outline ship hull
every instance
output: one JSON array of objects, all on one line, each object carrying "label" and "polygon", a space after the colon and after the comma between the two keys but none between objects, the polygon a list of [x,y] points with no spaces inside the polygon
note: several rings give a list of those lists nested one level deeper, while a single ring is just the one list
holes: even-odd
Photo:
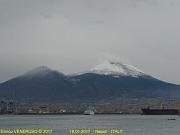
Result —
[{"label": "ship hull", "polygon": [[144,108],[146,109],[142,109],[142,114],[145,115],[178,115],[178,110],[176,109],[152,109]]}]

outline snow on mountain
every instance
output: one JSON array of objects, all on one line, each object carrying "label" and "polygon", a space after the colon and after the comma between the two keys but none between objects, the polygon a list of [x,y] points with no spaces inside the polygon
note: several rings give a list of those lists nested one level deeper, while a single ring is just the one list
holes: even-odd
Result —
[{"label": "snow on mountain", "polygon": [[54,72],[61,74],[59,72],[51,69],[45,66],[42,66],[38,67],[22,75],[21,77],[27,78],[31,78],[35,76],[41,77],[49,75],[52,73],[56,73]]},{"label": "snow on mountain", "polygon": [[[93,73],[103,75],[113,75],[115,77],[124,76],[128,76],[137,77],[145,75],[145,73],[137,68],[131,65],[126,64],[119,62],[108,61],[104,61],[104,62],[98,65],[97,65],[93,68],[88,71],[79,73],[72,74],[68,75],[69,77],[74,76],[80,75],[88,73]],[[22,75],[21,77],[30,78],[34,77],[35,76],[43,77],[51,74],[51,75],[55,73],[56,74],[63,74],[57,71],[51,69],[45,66],[40,66]]]},{"label": "snow on mountain", "polygon": [[114,76],[118,75],[127,76],[138,77],[144,75],[145,75],[144,72],[133,66],[132,65],[124,64],[120,62],[118,62],[106,61],[96,66],[89,71],[92,73],[107,75],[116,75]]}]

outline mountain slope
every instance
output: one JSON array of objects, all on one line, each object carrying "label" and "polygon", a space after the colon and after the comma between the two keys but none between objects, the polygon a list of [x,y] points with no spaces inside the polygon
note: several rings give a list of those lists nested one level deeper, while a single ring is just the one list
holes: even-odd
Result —
[{"label": "mountain slope", "polygon": [[73,92],[67,90],[73,90],[69,88],[71,87],[71,84],[66,80],[66,76],[61,73],[58,72],[50,69],[46,67],[39,67],[23,75],[10,80],[0,85],[0,92],[1,97],[11,97],[14,93],[15,95],[15,96],[18,100],[33,101],[54,101],[59,100],[57,93],[61,93],[61,98],[62,100],[67,98],[66,95],[67,97],[66,93],[70,93],[68,95]]},{"label": "mountain slope", "polygon": [[10,80],[4,83],[0,84],[0,98],[11,98],[13,95],[17,100],[25,102],[72,102],[77,101],[81,102],[88,101],[99,101],[101,100],[106,101],[119,98],[160,98],[180,98],[180,86],[178,85],[167,83],[160,80],[156,79],[151,76],[147,75],[140,70],[130,65],[114,62],[106,62],[99,65],[87,72],[74,75],[65,75],[57,71],[52,70],[46,67],[40,67],[33,70],[25,74]]}]

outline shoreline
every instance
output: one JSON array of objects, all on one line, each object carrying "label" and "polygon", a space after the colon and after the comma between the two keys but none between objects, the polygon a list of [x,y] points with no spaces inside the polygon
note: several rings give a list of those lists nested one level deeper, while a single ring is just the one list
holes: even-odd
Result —
[{"label": "shoreline", "polygon": [[[3,113],[5,114],[0,114],[1,115],[86,115],[83,113]],[[140,113],[96,113],[93,115],[143,115]]]}]

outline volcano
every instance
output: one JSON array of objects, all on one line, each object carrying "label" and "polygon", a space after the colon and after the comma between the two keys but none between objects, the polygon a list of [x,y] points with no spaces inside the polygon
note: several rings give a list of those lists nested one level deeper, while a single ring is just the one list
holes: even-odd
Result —
[{"label": "volcano", "polygon": [[158,98],[173,98],[178,99],[180,96],[180,86],[175,84],[168,83],[155,78],[147,74],[135,67],[131,65],[122,63],[120,62],[106,61],[85,72],[79,73],[71,75],[67,75],[55,70],[49,68],[44,66],[36,68],[24,74],[9,80],[0,84],[0,98],[9,98],[13,97],[17,100],[22,102],[76,102],[74,101],[81,102],[90,101],[94,102],[103,101],[111,101],[119,99],[126,99],[135,98],[139,99]]}]

